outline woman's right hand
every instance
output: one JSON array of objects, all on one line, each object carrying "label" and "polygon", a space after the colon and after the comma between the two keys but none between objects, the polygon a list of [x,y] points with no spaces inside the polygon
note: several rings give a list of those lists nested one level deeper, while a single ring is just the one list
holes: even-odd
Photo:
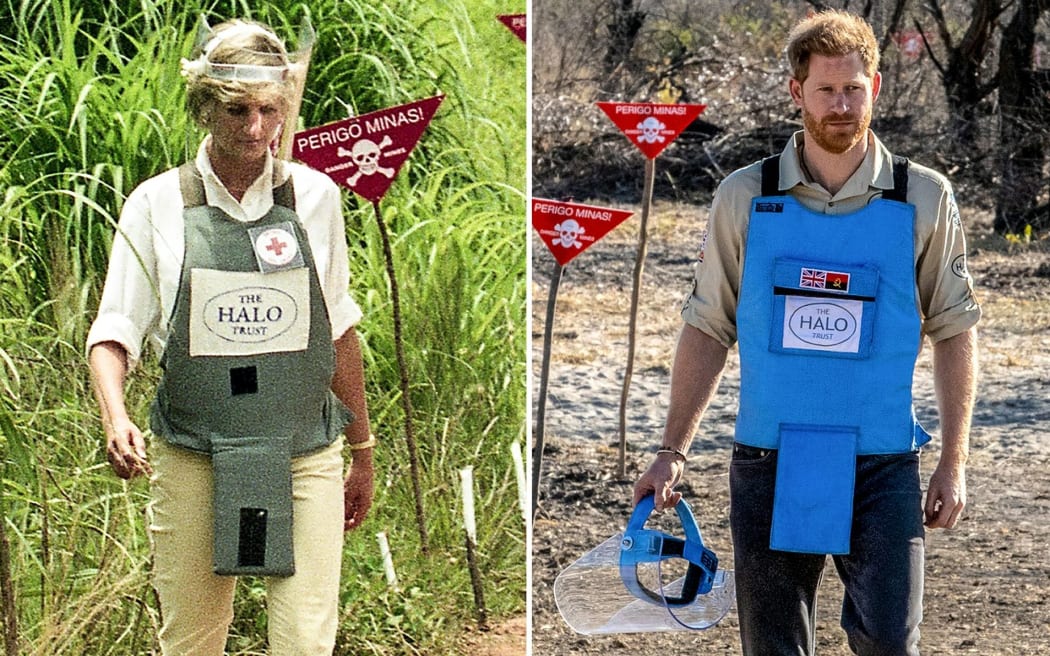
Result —
[{"label": "woman's right hand", "polygon": [[141,431],[129,418],[124,402],[123,387],[128,368],[128,357],[125,348],[117,342],[107,341],[93,345],[89,354],[89,363],[92,373],[95,393],[106,438],[106,458],[115,472],[121,479],[131,479],[142,474],[152,474],[152,469],[147,460],[145,442]]},{"label": "woman's right hand", "polygon": [[149,475],[153,471],[147,459],[145,443],[141,430],[127,418],[113,421],[106,428],[106,447],[107,459],[113,470],[120,478],[129,480],[143,474]]}]

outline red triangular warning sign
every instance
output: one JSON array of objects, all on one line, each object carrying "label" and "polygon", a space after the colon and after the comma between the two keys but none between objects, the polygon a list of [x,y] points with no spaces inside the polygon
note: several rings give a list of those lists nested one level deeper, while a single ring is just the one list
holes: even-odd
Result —
[{"label": "red triangular warning sign", "polygon": [[633,214],[632,212],[601,207],[542,199],[532,199],[532,224],[557,261],[563,266],[592,245]]},{"label": "red triangular warning sign", "polygon": [[511,14],[507,15],[500,15],[496,17],[522,41],[526,42],[526,14]]},{"label": "red triangular warning sign", "polygon": [[697,104],[628,103],[620,102],[599,102],[596,103],[632,143],[636,145],[648,159],[654,159],[672,142],[677,138],[686,127],[704,111],[707,105]]},{"label": "red triangular warning sign", "polygon": [[434,97],[331,123],[299,132],[294,137],[292,153],[293,157],[328,175],[337,183],[350,189],[371,202],[378,202],[388,190],[400,169],[415,147],[444,97],[440,95]]}]

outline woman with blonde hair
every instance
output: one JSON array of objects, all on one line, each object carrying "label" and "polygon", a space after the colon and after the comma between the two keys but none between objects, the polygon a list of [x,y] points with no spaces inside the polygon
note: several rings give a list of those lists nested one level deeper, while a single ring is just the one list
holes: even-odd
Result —
[{"label": "woman with blonde hair", "polygon": [[[208,133],[193,160],[144,182],[132,192],[123,208],[97,317],[88,335],[87,348],[106,437],[107,459],[120,478],[150,475],[149,528],[162,621],[159,638],[163,655],[222,655],[232,619],[236,575],[267,576],[269,646],[271,655],[331,655],[335,641],[343,532],[359,525],[371,507],[373,492],[372,445],[356,326],[362,313],[349,294],[349,270],[339,189],[324,174],[274,157],[277,142],[296,100],[305,68],[266,25],[236,20],[214,27],[183,66],[189,115]],[[126,374],[140,359],[147,338],[160,355],[162,373],[150,414],[151,444],[128,414],[124,397]],[[344,477],[343,448],[353,457]]]}]

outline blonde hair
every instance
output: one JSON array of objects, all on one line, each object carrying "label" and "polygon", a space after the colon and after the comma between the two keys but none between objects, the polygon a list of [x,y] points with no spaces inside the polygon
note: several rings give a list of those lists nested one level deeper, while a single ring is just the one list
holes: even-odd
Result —
[{"label": "blonde hair", "polygon": [[814,14],[799,22],[790,32],[786,52],[792,77],[803,83],[808,76],[810,58],[813,54],[829,57],[845,56],[855,52],[860,54],[866,75],[873,78],[878,69],[880,58],[878,44],[870,25],[861,17],[839,10],[829,10]]},{"label": "blonde hair", "polygon": [[[275,104],[284,114],[288,111],[291,97],[296,91],[295,68],[289,66],[289,56],[283,43],[266,25],[237,19],[218,25],[213,29],[211,38],[193,51],[197,62],[183,62],[183,73],[187,80],[187,108],[190,115],[198,125],[205,128],[209,113],[215,105],[257,100]],[[208,75],[207,66],[193,65],[197,63],[273,67],[277,70],[285,66],[285,72],[272,80],[225,79]]]}]

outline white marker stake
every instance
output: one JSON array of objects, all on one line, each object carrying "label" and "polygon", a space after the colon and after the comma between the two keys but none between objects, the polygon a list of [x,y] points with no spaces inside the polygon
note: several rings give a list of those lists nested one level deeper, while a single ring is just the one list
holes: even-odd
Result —
[{"label": "white marker stake", "polygon": [[398,583],[386,534],[385,532],[378,532],[376,536],[381,552],[386,579],[389,586],[395,590],[399,589]]},{"label": "white marker stake", "polygon": [[527,484],[522,453],[520,445],[516,440],[510,446],[512,458],[514,463],[518,490],[519,505],[524,519],[527,523],[529,519],[528,504],[529,503],[528,496]]},{"label": "white marker stake", "polygon": [[476,527],[474,503],[473,490],[473,468],[469,466],[460,470],[463,505],[463,515],[464,527],[468,537],[471,541],[476,543]]},{"label": "white marker stake", "polygon": [[463,504],[463,514],[465,534],[466,553],[475,601],[478,612],[478,620],[479,628],[487,631],[487,615],[483,595],[483,587],[480,572],[476,560],[475,552],[476,538],[476,527],[473,492],[473,468],[469,466],[460,470]]}]

